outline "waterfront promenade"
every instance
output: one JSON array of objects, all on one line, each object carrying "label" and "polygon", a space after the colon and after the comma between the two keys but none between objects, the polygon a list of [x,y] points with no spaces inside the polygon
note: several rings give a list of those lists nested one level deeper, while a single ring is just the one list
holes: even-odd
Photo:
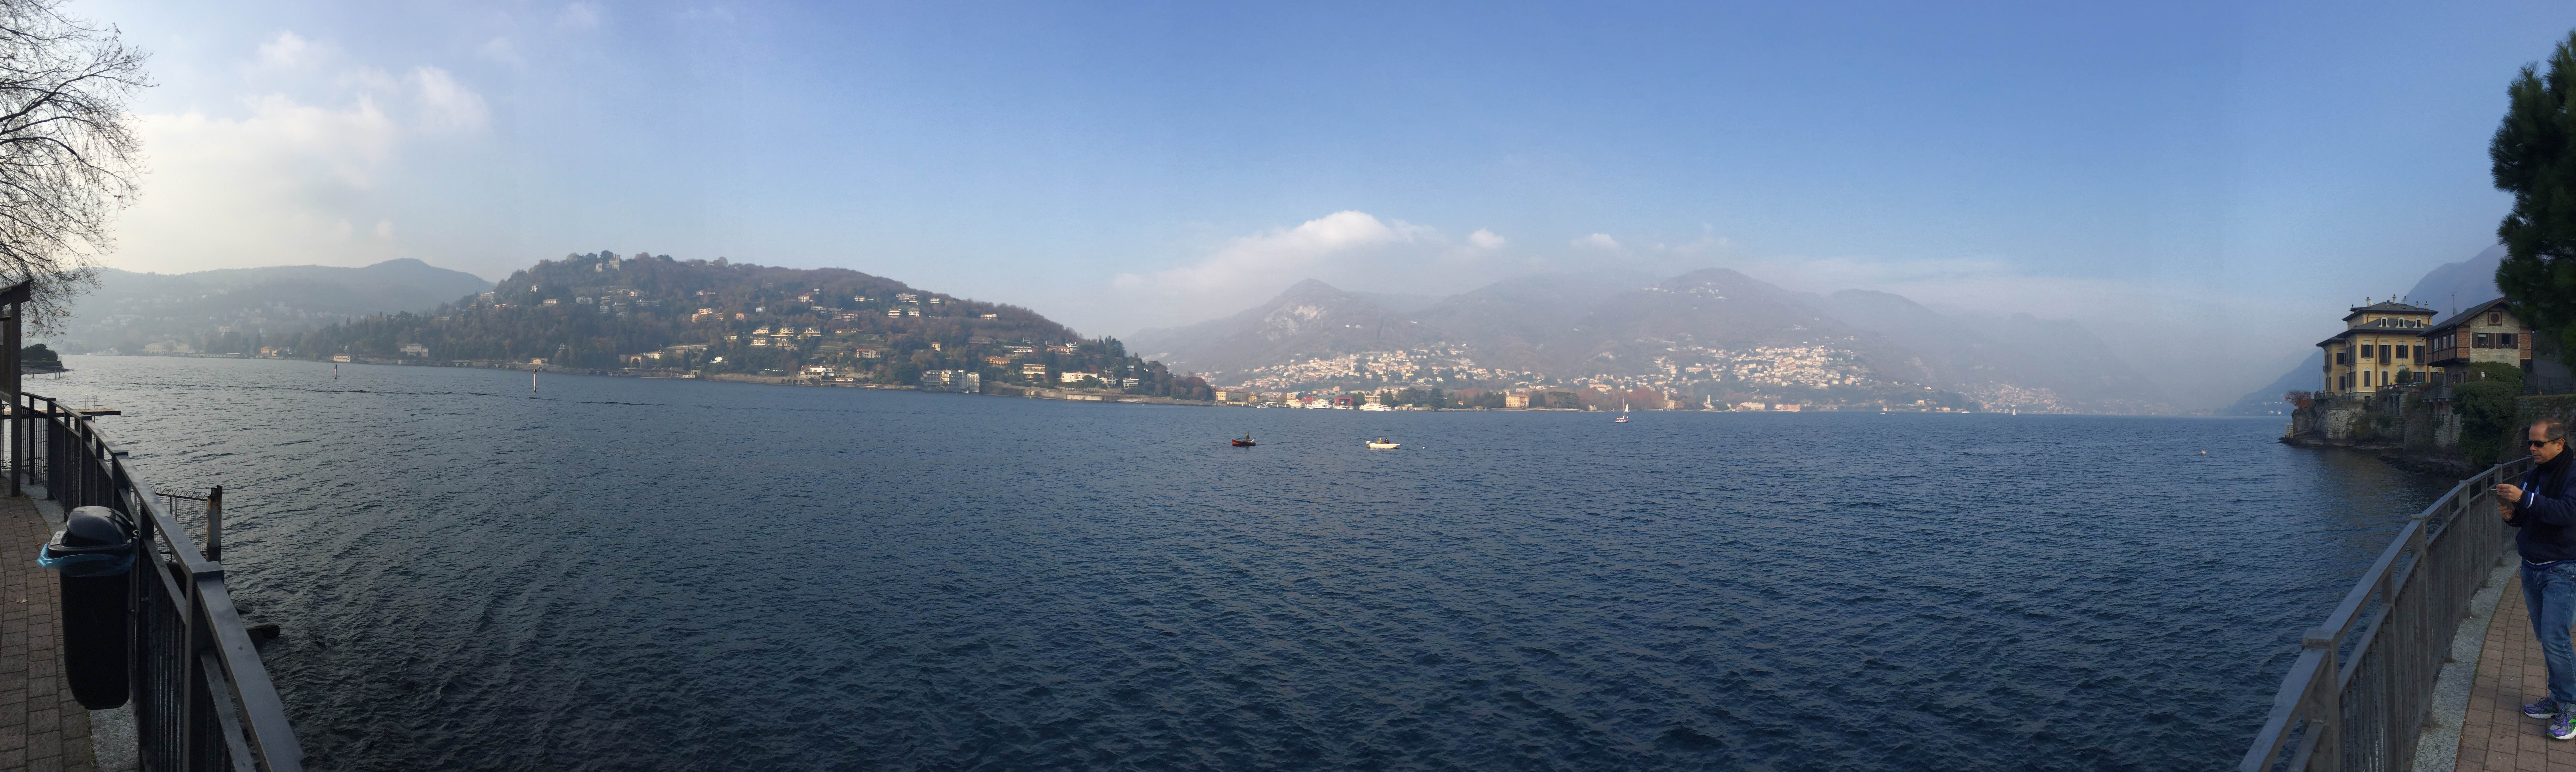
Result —
[{"label": "waterfront promenade", "polygon": [[2545,721],[2526,718],[2520,711],[2521,704],[2546,692],[2547,670],[2526,612],[2517,570],[2500,597],[2482,646],[2462,728],[2455,772],[2506,772],[2524,770],[2576,769],[2576,741],[2556,741],[2545,735]]},{"label": "waterfront promenade", "polygon": [[91,772],[95,769],[88,711],[81,707],[62,683],[57,627],[59,623],[57,575],[36,565],[36,553],[51,532],[30,498],[0,496],[0,586],[0,636],[0,770]]}]

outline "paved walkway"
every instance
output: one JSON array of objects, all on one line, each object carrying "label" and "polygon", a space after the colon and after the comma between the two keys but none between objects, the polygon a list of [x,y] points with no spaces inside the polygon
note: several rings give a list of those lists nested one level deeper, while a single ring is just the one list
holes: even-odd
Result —
[{"label": "paved walkway", "polygon": [[61,682],[57,627],[59,623],[57,575],[35,564],[36,552],[51,533],[29,499],[7,497],[0,488],[0,770],[94,772],[88,710],[81,708]]},{"label": "paved walkway", "polygon": [[2517,570],[2498,601],[2479,659],[2462,729],[2456,772],[2487,772],[2576,769],[2576,741],[2556,741],[2545,734],[2546,721],[2527,718],[2520,711],[2521,704],[2546,692],[2547,671],[2529,621]]}]

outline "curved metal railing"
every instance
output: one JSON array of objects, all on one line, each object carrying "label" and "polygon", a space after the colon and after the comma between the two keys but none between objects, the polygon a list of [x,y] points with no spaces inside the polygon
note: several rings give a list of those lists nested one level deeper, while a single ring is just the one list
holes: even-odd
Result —
[{"label": "curved metal railing", "polygon": [[2323,623],[2302,635],[2302,652],[2286,676],[2269,715],[2240,764],[2240,772],[2394,770],[2410,768],[2437,677],[2472,596],[2511,546],[2511,531],[2493,511],[2492,485],[2518,477],[2532,462],[2527,456],[2497,465],[2459,484],[2408,522]]},{"label": "curved metal railing", "polygon": [[138,574],[132,601],[132,697],[142,769],[154,772],[300,772],[302,755],[276,690],[225,589],[223,564],[200,551],[195,540],[104,437],[89,414],[47,398],[23,393],[13,409],[10,433],[17,448],[12,484],[29,486],[29,493],[57,500],[63,507],[106,506],[134,515],[144,547],[159,554],[162,570]]}]

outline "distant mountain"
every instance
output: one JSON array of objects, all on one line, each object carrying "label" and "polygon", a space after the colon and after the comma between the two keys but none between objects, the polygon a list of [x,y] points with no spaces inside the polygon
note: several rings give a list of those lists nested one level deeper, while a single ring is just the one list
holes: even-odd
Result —
[{"label": "distant mountain", "polygon": [[1421,323],[1396,312],[1362,294],[1344,291],[1310,278],[1291,287],[1268,302],[1232,316],[1178,328],[1144,330],[1130,337],[1127,345],[1146,356],[1184,370],[1211,373],[1235,372],[1267,363],[1331,357],[1368,351],[1399,350],[1422,343]]},{"label": "distant mountain", "polygon": [[2311,349],[2308,356],[2301,364],[2263,388],[2249,394],[2219,411],[2221,415],[2239,416],[2288,415],[2293,407],[2282,398],[2290,391],[2316,391],[2323,382],[2324,353],[2323,349]]},{"label": "distant mountain", "polygon": [[[2486,248],[2468,260],[2440,265],[2427,273],[2403,296],[2417,304],[2440,311],[2443,318],[2459,310],[2502,296],[2492,279],[2505,251],[2501,244]],[[2313,391],[2323,386],[2323,351],[2313,349],[2307,358],[2271,384],[2246,395],[2218,412],[2223,415],[2269,415],[2287,413],[2282,397],[2288,390]],[[2335,334],[2334,319],[2321,320],[2317,339]],[[2554,364],[2545,364],[2543,369],[2554,375],[2559,368]]]},{"label": "distant mountain", "polygon": [[1641,389],[1697,401],[1773,401],[1848,405],[1970,404],[2046,412],[2171,413],[2164,395],[2079,324],[2021,316],[1987,320],[1945,316],[1897,295],[1852,290],[1826,297],[1796,294],[1728,269],[1707,269],[1664,279],[1625,274],[1564,274],[1518,277],[1452,296],[1412,313],[1309,279],[1267,303],[1230,317],[1178,328],[1141,331],[1129,339],[1137,349],[1222,383],[1272,390],[1393,386],[1595,388],[1620,393]]},{"label": "distant mountain", "polygon": [[1442,299],[1438,296],[1406,294],[1361,292],[1354,291],[1349,294],[1362,298],[1395,312],[1403,314],[1415,314],[1434,306]]},{"label": "distant mountain", "polygon": [[2406,293],[2405,297],[2420,305],[2442,311],[2445,316],[2485,301],[2499,297],[2503,294],[2494,284],[2494,275],[2505,253],[2502,244],[2487,248],[2466,261],[2441,265],[2429,272]]},{"label": "distant mountain", "polygon": [[492,289],[492,284],[471,274],[437,267],[408,257],[362,267],[286,266],[163,274],[101,269],[99,287],[75,299],[62,331],[50,337],[56,347],[75,352],[119,347],[136,350],[151,343],[183,343],[192,348],[255,347],[268,336],[299,332],[338,320],[379,313],[426,310],[459,297]]},{"label": "distant mountain", "polygon": [[2038,319],[2026,313],[1991,319],[1953,318],[1931,310],[1899,295],[1865,290],[1846,290],[1811,300],[1827,314],[1920,355],[1927,369],[1926,382],[1991,404],[2058,405],[2090,412],[2171,413],[2170,402],[2160,389],[2112,353],[2111,347],[2074,321]]},{"label": "distant mountain", "polygon": [[1558,370],[1639,375],[1664,369],[1656,360],[1695,355],[1725,357],[1733,353],[1809,347],[1835,348],[1848,353],[1872,380],[1916,384],[1928,382],[1928,371],[1917,356],[1827,316],[1795,294],[1729,269],[1715,268],[1697,271],[1609,297],[1558,338],[1553,363]]},{"label": "distant mountain", "polygon": [[1420,320],[1477,352],[1479,360],[1488,366],[1518,371],[1540,371],[1559,367],[1551,349],[1586,316],[1617,294],[1653,285],[1657,277],[1632,271],[1538,274],[1502,280],[1471,291],[1449,296],[1418,315]]}]

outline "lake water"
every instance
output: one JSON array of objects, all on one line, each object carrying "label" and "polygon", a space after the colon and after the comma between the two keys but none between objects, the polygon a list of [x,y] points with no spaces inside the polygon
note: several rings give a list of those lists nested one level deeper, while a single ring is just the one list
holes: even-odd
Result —
[{"label": "lake water", "polygon": [[[2309,627],[2410,515],[2449,486],[2359,456],[2279,446],[2281,420],[1963,415],[1641,413],[1627,426],[1596,413],[1384,413],[1100,405],[969,396],[547,375],[533,396],[525,373],[295,362],[72,356],[67,376],[30,379],[30,391],[130,411],[103,423],[156,485],[228,487],[228,576],[247,617],[286,629],[264,652],[316,769],[2206,769],[2235,762]],[[1383,434],[1406,448],[1372,453],[1360,443]]]}]

